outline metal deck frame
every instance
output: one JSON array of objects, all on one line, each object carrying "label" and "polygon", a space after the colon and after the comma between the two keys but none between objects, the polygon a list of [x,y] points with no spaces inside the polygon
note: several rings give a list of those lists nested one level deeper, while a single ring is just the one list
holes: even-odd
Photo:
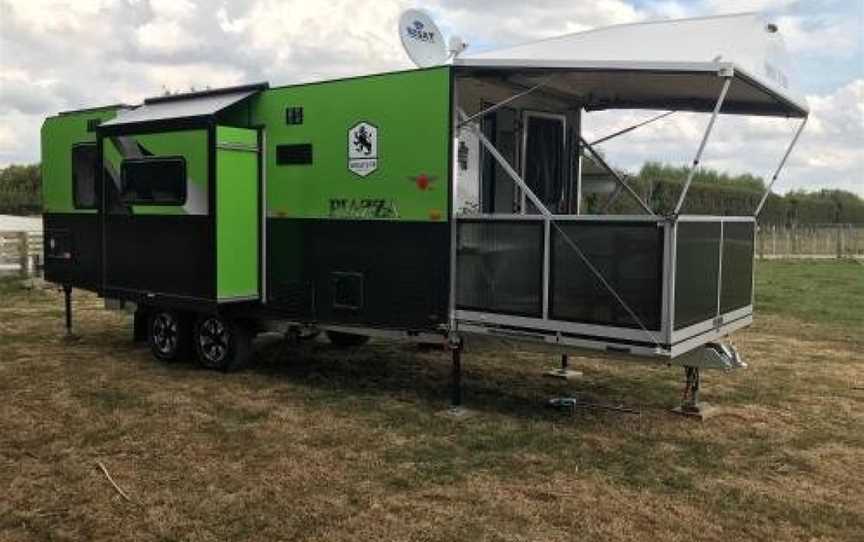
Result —
[{"label": "metal deck frame", "polygon": [[[635,193],[636,200],[646,211],[646,215],[554,215],[540,201],[514,167],[506,161],[476,123],[482,112],[469,117],[460,107],[457,86],[454,82],[453,103],[454,145],[458,143],[460,129],[473,129],[481,145],[514,182],[523,202],[520,214],[477,214],[457,216],[454,208],[452,217],[451,278],[450,306],[451,314],[450,332],[573,348],[581,348],[647,357],[671,362],[675,358],[709,342],[714,341],[753,322],[753,303],[721,314],[723,242],[725,224],[736,222],[755,223],[755,215],[731,217],[684,215],[679,214],[731,84],[731,72],[721,70],[718,74],[720,85],[719,94],[693,160],[691,169],[671,215],[658,217]],[[591,324],[550,318],[551,236],[558,224],[575,222],[653,222],[663,229],[660,329],[647,329],[624,301],[599,274],[597,276],[642,328]],[[456,293],[459,224],[463,221],[543,221],[542,286],[542,312],[539,318],[475,310],[460,309],[457,305]],[[675,312],[678,224],[690,222],[714,222],[720,224],[720,234],[717,287],[717,309],[712,318],[675,330]],[[802,122],[775,173],[775,181],[803,128]],[[525,214],[526,200],[531,201],[539,214]],[[542,82],[516,97],[542,89]],[[631,188],[616,174],[616,179],[626,189]],[[587,145],[581,134],[577,134],[582,148]],[[524,160],[517,168],[524,171]],[[458,172],[454,156],[453,171]],[[524,118],[528,114],[526,109],[520,114]],[[524,134],[521,143],[524,151],[525,141]],[[587,260],[592,272],[597,272]],[[765,199],[773,183],[767,189]]]}]

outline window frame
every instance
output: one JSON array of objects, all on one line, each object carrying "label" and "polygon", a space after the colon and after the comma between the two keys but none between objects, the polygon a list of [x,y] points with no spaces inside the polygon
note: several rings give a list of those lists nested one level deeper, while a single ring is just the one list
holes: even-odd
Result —
[{"label": "window frame", "polygon": [[[98,210],[99,206],[98,173],[98,165],[99,161],[98,152],[98,146],[96,142],[80,142],[72,145],[70,149],[70,170],[72,193],[71,192],[73,208],[77,210]],[[93,168],[93,205],[87,205],[81,204],[78,197],[78,176],[76,175],[75,160],[75,150],[83,147],[92,147],[94,159]]]},{"label": "window frame", "polygon": [[[188,196],[188,172],[186,158],[181,155],[162,155],[158,156],[147,156],[139,158],[127,158],[122,160],[120,167],[120,177],[121,183],[120,202],[125,205],[177,207],[186,205]],[[178,199],[168,202],[163,201],[131,200],[126,199],[125,195],[127,183],[127,164],[132,165],[142,163],[152,163],[154,162],[179,162],[182,166],[182,174],[181,195]]]}]

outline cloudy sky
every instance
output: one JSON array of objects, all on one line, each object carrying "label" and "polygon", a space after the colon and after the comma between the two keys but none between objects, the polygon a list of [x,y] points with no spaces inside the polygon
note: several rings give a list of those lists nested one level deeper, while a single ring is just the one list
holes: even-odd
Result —
[{"label": "cloudy sky", "polygon": [[[432,12],[446,30],[458,32],[478,51],[605,25],[652,19],[762,10],[773,16],[797,60],[798,82],[812,109],[811,121],[777,189],[837,187],[864,194],[864,0],[495,0],[406,2],[401,0],[336,0],[317,2],[305,0],[0,0],[0,165],[39,161],[39,128],[43,118],[62,110],[117,102],[134,103],[168,89],[174,91],[266,80],[276,85],[411,67],[399,44],[395,23],[401,10],[421,4]],[[769,175],[796,127],[789,121],[723,117],[705,159],[705,165],[732,172]],[[605,149],[614,165],[633,169],[648,157],[684,165],[693,154],[706,117],[677,115],[613,143]],[[601,113],[588,115],[588,135],[600,135],[646,115]]]}]

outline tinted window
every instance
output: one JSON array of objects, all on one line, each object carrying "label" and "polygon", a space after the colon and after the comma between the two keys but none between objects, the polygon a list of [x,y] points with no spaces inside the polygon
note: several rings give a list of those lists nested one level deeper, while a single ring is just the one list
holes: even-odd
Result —
[{"label": "tinted window", "polygon": [[151,158],[124,160],[121,167],[121,174],[123,190],[121,198],[124,203],[131,204],[180,205],[184,204],[186,199],[186,167],[185,160],[181,157],[160,157]]},{"label": "tinted window", "polygon": [[313,156],[312,144],[292,144],[290,145],[278,145],[276,149],[277,153],[277,165],[301,165],[312,164]]},{"label": "tinted window", "polygon": [[96,159],[97,153],[95,144],[80,144],[72,147],[72,172],[73,202],[75,208],[84,209],[96,209]]}]

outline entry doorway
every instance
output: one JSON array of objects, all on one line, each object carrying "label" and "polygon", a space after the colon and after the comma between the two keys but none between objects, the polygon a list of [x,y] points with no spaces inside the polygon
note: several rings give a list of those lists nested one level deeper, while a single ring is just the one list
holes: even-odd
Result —
[{"label": "entry doorway", "polygon": [[[565,157],[567,156],[566,119],[564,115],[543,112],[523,111],[522,168],[521,174],[527,185],[547,208],[553,213],[566,212],[567,184],[565,180]],[[520,199],[519,208],[522,214],[535,214],[539,212],[520,190]]]}]

